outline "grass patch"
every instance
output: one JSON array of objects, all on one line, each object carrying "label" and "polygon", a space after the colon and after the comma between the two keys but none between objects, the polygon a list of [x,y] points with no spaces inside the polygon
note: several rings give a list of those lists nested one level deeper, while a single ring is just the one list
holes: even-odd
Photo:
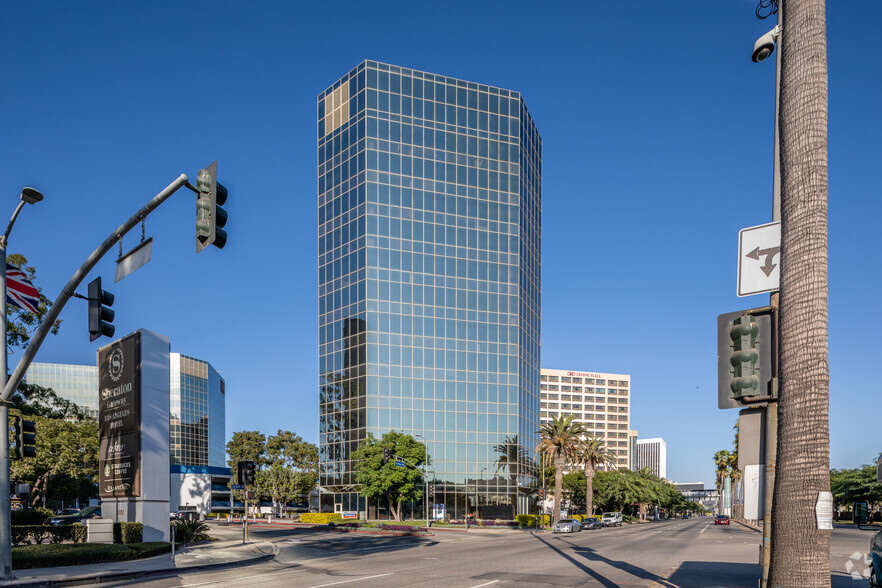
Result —
[{"label": "grass patch", "polygon": [[24,569],[125,561],[151,557],[171,552],[171,544],[166,542],[148,542],[146,543],[111,544],[90,544],[86,543],[66,544],[31,545],[16,546],[12,548],[12,569]]}]

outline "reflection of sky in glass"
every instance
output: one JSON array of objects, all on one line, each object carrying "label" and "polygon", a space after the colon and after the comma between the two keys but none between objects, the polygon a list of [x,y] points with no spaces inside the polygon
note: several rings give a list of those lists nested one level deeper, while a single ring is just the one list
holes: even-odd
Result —
[{"label": "reflection of sky in glass", "polygon": [[319,97],[319,295],[321,484],[342,490],[355,482],[348,457],[368,432],[377,437],[391,429],[426,437],[438,479],[459,486],[483,476],[487,494],[513,495],[517,484],[529,486],[531,478],[515,479],[532,457],[538,426],[541,199],[541,140],[518,93],[366,61]]}]

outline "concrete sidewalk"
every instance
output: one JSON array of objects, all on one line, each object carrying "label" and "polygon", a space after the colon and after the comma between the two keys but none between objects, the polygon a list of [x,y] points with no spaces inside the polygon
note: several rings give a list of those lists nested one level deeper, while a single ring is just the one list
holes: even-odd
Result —
[{"label": "concrete sidewalk", "polygon": [[96,583],[200,571],[252,564],[270,559],[278,552],[278,548],[268,542],[256,542],[244,544],[239,540],[230,540],[190,547],[177,551],[173,562],[170,554],[138,560],[74,566],[13,570],[14,579],[0,582],[0,586],[38,586],[47,587],[89,583],[89,579]]}]

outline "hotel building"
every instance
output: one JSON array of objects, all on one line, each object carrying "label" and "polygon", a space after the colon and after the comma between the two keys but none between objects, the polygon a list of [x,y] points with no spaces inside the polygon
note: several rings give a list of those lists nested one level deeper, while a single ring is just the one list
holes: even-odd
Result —
[{"label": "hotel building", "polygon": [[[537,489],[534,455],[539,419],[542,140],[519,92],[366,60],[318,95],[319,324],[320,480],[322,510],[366,511],[369,516],[381,516],[382,503],[360,497],[351,455],[369,433],[378,438],[390,430],[405,432],[428,444],[432,480],[437,482],[433,504],[443,504],[449,517],[475,512],[476,504],[501,506],[511,514],[533,511]],[[424,512],[423,502],[405,506],[407,514]]]},{"label": "hotel building", "polygon": [[604,440],[608,449],[617,455],[616,469],[632,469],[633,465],[630,439],[637,434],[630,430],[630,375],[553,369],[542,368],[540,379],[540,398],[541,422],[549,422],[551,417],[574,416],[574,421],[583,425],[591,436]]}]

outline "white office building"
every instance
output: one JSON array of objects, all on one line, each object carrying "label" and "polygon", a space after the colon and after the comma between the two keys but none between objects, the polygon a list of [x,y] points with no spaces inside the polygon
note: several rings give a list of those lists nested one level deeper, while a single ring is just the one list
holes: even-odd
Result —
[{"label": "white office building", "polygon": [[605,440],[607,447],[617,455],[616,469],[632,469],[631,454],[629,449],[630,415],[630,375],[542,368],[540,375],[540,423],[550,422],[552,416],[557,417],[571,415],[586,428],[591,436]]},{"label": "white office building", "polygon": [[636,445],[637,451],[637,461],[635,470],[647,468],[654,474],[661,478],[666,478],[666,444],[662,438],[652,438],[648,439],[637,439]]}]

